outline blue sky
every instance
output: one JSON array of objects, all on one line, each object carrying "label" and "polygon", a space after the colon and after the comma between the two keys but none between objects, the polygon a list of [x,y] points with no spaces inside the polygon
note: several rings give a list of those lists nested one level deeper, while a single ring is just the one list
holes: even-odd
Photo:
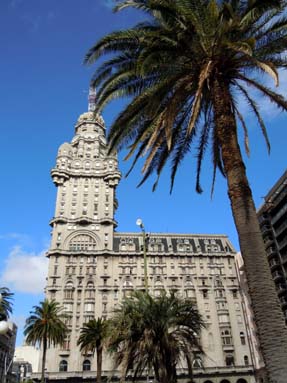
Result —
[{"label": "blue sky", "polygon": [[[5,285],[15,292],[14,309],[14,318],[20,327],[18,345],[22,342],[21,327],[31,308],[41,300],[47,266],[44,254],[49,245],[50,229],[48,223],[54,213],[56,190],[52,183],[49,173],[54,164],[59,145],[73,137],[75,122],[80,114],[87,110],[87,92],[90,77],[95,68],[82,66],[82,60],[87,50],[102,36],[110,31],[131,25],[139,16],[131,11],[113,15],[111,8],[112,1],[96,0],[0,0],[0,45],[1,49],[0,74],[0,112],[2,137],[0,154],[1,174],[0,208],[2,221],[0,228],[0,286]],[[140,178],[140,168],[136,169],[128,179],[123,178],[118,189],[119,208],[117,213],[118,231],[138,231],[135,222],[138,217],[142,218],[148,232],[226,233],[238,250],[238,243],[226,193],[226,181],[218,175],[214,197],[210,199],[211,167],[207,157],[202,170],[202,183],[205,192],[201,195],[195,194],[195,156],[191,153],[186,159],[178,173],[174,192],[170,196],[168,170],[164,174],[156,192],[152,194],[150,181],[138,190],[136,185]],[[262,202],[262,198],[286,169],[286,117],[263,100],[258,99],[267,123],[272,149],[269,157],[264,142],[256,123],[249,117],[251,157],[245,161],[257,208]],[[104,112],[106,126],[110,124],[120,107],[120,103],[113,103]],[[280,88],[283,95],[287,96],[287,75],[283,72]],[[124,174],[129,165],[120,160],[120,168]]]}]

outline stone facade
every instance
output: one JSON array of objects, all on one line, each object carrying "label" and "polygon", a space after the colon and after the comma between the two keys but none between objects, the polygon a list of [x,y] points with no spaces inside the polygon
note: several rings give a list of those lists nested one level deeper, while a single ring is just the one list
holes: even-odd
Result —
[{"label": "stone facade", "polygon": [[[49,379],[59,381],[69,379],[79,381],[83,378],[87,381],[95,379],[96,359],[91,354],[82,355],[77,344],[80,328],[86,322],[95,317],[109,317],[122,298],[134,289],[144,289],[143,236],[139,233],[117,233],[115,229],[117,224],[114,218],[117,202],[115,194],[116,187],[121,177],[116,156],[107,152],[104,122],[102,118],[91,111],[81,115],[76,124],[76,134],[70,143],[64,143],[59,149],[55,168],[50,172],[57,189],[57,196],[55,216],[51,221],[52,231],[51,245],[47,255],[49,259],[49,267],[46,291],[47,298],[59,301],[70,315],[68,322],[70,333],[63,347],[49,349],[47,357],[47,375]],[[246,324],[235,265],[235,251],[226,235],[171,234],[151,233],[147,242],[148,282],[150,290],[156,296],[162,289],[175,290],[182,296],[192,298],[197,305],[207,324],[207,328],[202,332],[201,341],[205,353],[204,357],[194,359],[195,383],[254,383],[252,355],[247,335]],[[107,376],[116,375],[109,358],[104,357],[103,373]],[[187,371],[183,364],[178,371],[184,375]]]}]

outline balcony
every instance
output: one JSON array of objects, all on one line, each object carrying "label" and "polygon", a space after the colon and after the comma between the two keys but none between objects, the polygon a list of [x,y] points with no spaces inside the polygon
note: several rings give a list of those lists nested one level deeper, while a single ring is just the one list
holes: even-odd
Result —
[{"label": "balcony", "polygon": [[280,243],[279,247],[279,250],[282,251],[287,245],[287,238],[286,238]]},{"label": "balcony", "polygon": [[275,281],[279,281],[280,279],[284,279],[283,275],[280,273],[280,272],[276,271],[272,273],[273,280]]},{"label": "balcony", "polygon": [[222,315],[224,314],[229,315],[229,310],[226,308],[217,308],[217,314],[219,315],[223,314]]},{"label": "balcony", "polygon": [[275,246],[270,246],[272,247],[269,247],[266,251],[267,256],[270,257],[275,254],[277,254],[277,250],[276,250]]},{"label": "balcony", "polygon": [[281,296],[280,299],[281,306],[284,310],[287,306],[287,298],[285,296]]},{"label": "balcony", "polygon": [[224,351],[228,351],[230,352],[234,351],[234,347],[233,344],[223,344],[222,347]]},{"label": "balcony", "polygon": [[271,271],[275,270],[276,268],[281,266],[279,261],[277,259],[273,258],[272,258],[269,263]]},{"label": "balcony", "polygon": [[274,217],[273,216],[271,220],[272,224],[273,226],[275,222],[276,223],[287,211],[287,205],[285,205]]},{"label": "balcony", "polygon": [[266,224],[262,226],[261,231],[264,237],[266,234],[272,233],[272,229],[270,225],[268,224]]},{"label": "balcony", "polygon": [[275,230],[276,234],[276,238],[277,237],[282,233],[283,233],[286,228],[287,230],[287,222],[283,223],[283,224],[279,226],[277,230]]},{"label": "balcony", "polygon": [[266,212],[264,213],[260,216],[259,215],[258,221],[259,219],[259,224],[261,225],[265,224],[269,224],[270,220],[269,216]]},{"label": "balcony", "polygon": [[267,248],[272,245],[274,244],[274,238],[270,236],[265,238],[264,239],[265,248]]},{"label": "balcony", "polygon": [[280,295],[284,293],[286,293],[286,289],[287,289],[286,285],[285,285],[281,283],[277,285],[276,284],[276,288],[278,295]]}]

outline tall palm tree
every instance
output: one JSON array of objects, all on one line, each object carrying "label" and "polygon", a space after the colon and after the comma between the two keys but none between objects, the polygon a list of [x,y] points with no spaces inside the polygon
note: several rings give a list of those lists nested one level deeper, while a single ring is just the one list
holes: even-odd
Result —
[{"label": "tall palm tree", "polygon": [[59,345],[63,344],[68,333],[68,329],[64,321],[67,318],[60,304],[54,300],[50,301],[46,299],[41,302],[39,306],[34,306],[32,311],[29,313],[31,314],[26,320],[24,331],[24,335],[26,336],[26,343],[34,346],[39,343],[43,350],[42,358],[41,383],[44,383],[45,377],[44,375],[45,371],[47,348],[51,345]]},{"label": "tall palm tree", "polygon": [[83,325],[80,331],[80,335],[77,343],[80,345],[80,350],[86,352],[91,351],[93,354],[96,350],[97,360],[97,383],[101,382],[103,352],[104,342],[106,338],[107,334],[107,321],[101,318],[97,318],[99,319],[94,319]]},{"label": "tall palm tree", "polygon": [[130,101],[113,123],[109,135],[110,151],[126,146],[130,149],[126,158],[134,157],[131,170],[140,157],[146,156],[141,184],[152,174],[156,173],[155,189],[164,166],[171,161],[171,190],[179,164],[193,150],[197,155],[196,191],[201,193],[200,178],[202,161],[208,144],[212,147],[213,173],[212,192],[217,169],[227,178],[228,194],[239,239],[241,251],[245,264],[252,305],[268,376],[272,382],[284,383],[287,375],[287,332],[270,271],[257,218],[256,211],[237,136],[238,128],[242,126],[245,137],[245,150],[249,153],[247,125],[237,96],[246,101],[255,117],[266,141],[269,150],[270,146],[265,125],[251,90],[255,90],[282,110],[287,110],[287,100],[264,83],[265,76],[270,75],[278,86],[279,80],[278,69],[286,67],[287,22],[285,0],[124,0],[117,6],[117,10],[132,7],[147,13],[148,20],[129,29],[111,33],[103,38],[88,51],[85,62],[91,64],[103,55],[113,53],[112,57],[101,63],[91,82],[99,88],[95,113],[99,112],[110,100],[121,97],[128,97]]},{"label": "tall palm tree", "polygon": [[6,320],[12,313],[12,299],[14,294],[7,288],[5,287],[1,287],[0,290],[0,297],[1,295],[0,302],[0,320]]},{"label": "tall palm tree", "polygon": [[157,382],[162,383],[172,383],[176,382],[176,367],[181,357],[190,356],[194,350],[201,351],[198,337],[203,324],[201,317],[191,300],[178,298],[173,291],[168,295],[164,292],[158,297],[152,297],[148,292],[136,291],[129,297],[125,298],[110,320],[109,328],[108,347],[110,351],[114,353],[116,367],[121,367],[122,371],[121,378],[121,382],[124,382],[129,371],[134,370],[134,380],[144,375],[145,371],[149,372],[153,369]]}]

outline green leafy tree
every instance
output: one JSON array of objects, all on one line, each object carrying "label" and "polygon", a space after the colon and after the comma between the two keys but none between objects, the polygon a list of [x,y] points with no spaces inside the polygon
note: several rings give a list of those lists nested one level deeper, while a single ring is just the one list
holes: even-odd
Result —
[{"label": "green leafy tree", "polygon": [[107,334],[107,321],[101,318],[97,318],[99,319],[94,319],[83,325],[80,331],[80,335],[78,341],[78,345],[80,345],[80,350],[86,352],[92,351],[93,355],[96,350],[97,358],[97,383],[101,383],[102,366],[103,352],[104,344]]},{"label": "green leafy tree", "polygon": [[9,289],[5,287],[1,287],[0,290],[1,299],[0,300],[0,320],[7,320],[12,312],[12,303],[13,295],[14,295]]},{"label": "green leafy tree", "polygon": [[134,370],[134,380],[153,370],[158,383],[176,383],[176,367],[181,357],[186,357],[190,363],[190,357],[195,349],[201,353],[198,337],[203,326],[203,321],[195,306],[190,300],[178,298],[173,291],[168,295],[164,292],[158,297],[152,297],[148,292],[136,291],[129,297],[125,298],[110,320],[109,327],[108,349],[113,353],[116,367],[121,367],[122,373],[120,382],[124,382],[129,371]]},{"label": "green leafy tree", "polygon": [[39,344],[42,348],[43,352],[42,357],[41,383],[44,383],[45,379],[44,373],[45,373],[46,358],[47,348],[51,345],[61,345],[63,344],[68,333],[68,329],[65,323],[67,317],[59,303],[54,300],[50,301],[46,299],[41,302],[39,306],[33,306],[34,310],[30,312],[31,315],[26,320],[24,331],[24,336],[25,334],[27,344],[34,345]]},{"label": "green leafy tree", "polygon": [[247,124],[238,100],[238,95],[247,102],[270,149],[266,128],[252,90],[259,92],[262,96],[282,110],[287,110],[287,100],[264,83],[264,77],[270,76],[279,84],[278,69],[286,67],[287,22],[285,1],[259,0],[127,0],[120,2],[116,9],[121,10],[131,6],[146,13],[149,19],[129,29],[114,32],[102,38],[87,54],[85,62],[92,65],[101,55],[112,54],[106,61],[102,61],[91,82],[99,88],[95,113],[101,111],[107,103],[116,98],[128,97],[129,102],[114,121],[109,134],[110,150],[120,149],[126,146],[130,149],[126,158],[134,157],[131,170],[139,159],[145,155],[141,184],[153,174],[158,174],[153,189],[155,189],[163,169],[167,163],[171,163],[171,190],[174,183],[176,172],[182,161],[191,151],[197,154],[196,190],[201,194],[200,176],[203,157],[209,144],[212,150],[213,172],[212,189],[213,190],[217,169],[226,177],[230,202],[246,270],[251,299],[263,355],[270,380],[277,383],[284,383],[287,375],[287,338],[286,327],[270,272],[263,241],[237,135],[240,125],[245,137],[245,150],[249,153]]}]

